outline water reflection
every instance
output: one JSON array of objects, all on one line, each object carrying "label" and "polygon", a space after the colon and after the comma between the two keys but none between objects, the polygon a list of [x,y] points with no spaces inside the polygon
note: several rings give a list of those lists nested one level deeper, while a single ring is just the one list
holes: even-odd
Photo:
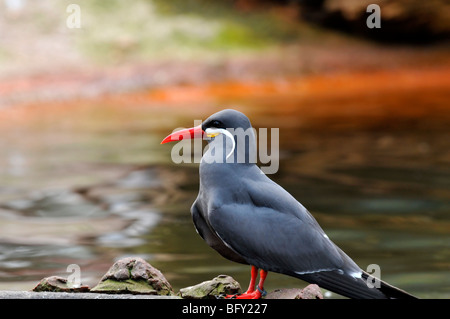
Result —
[{"label": "water reflection", "polygon": [[[216,103],[197,101],[189,105],[165,101],[147,101],[136,96],[132,108],[127,99],[79,103],[61,108],[43,105],[39,112],[30,108],[28,116],[2,125],[0,143],[8,152],[0,161],[0,166],[5,168],[0,173],[0,289],[29,289],[43,277],[53,275],[67,276],[66,267],[73,262],[81,266],[83,283],[94,285],[114,261],[124,256],[141,256],[162,270],[175,289],[191,285],[223,273],[231,275],[246,286],[249,268],[229,262],[210,249],[196,233],[192,224],[189,209],[198,191],[198,164],[173,165],[170,161],[170,148],[159,145],[160,140],[176,127],[187,127],[196,119],[205,118],[225,105],[236,105],[252,119],[254,127],[280,127],[280,169],[272,178],[286,188],[314,214],[331,239],[344,249],[363,268],[372,263],[380,264],[383,279],[422,297],[450,297],[450,220],[450,175],[449,114],[427,110],[425,114],[389,117],[389,113],[365,115],[356,108],[345,116],[333,109],[340,107],[343,100],[357,104],[350,96],[308,98],[297,94],[286,93],[260,97],[222,97]],[[416,94],[414,110],[428,107],[425,93],[407,91],[389,97],[390,109],[396,112]],[[303,286],[299,280],[270,273],[266,289]]]}]

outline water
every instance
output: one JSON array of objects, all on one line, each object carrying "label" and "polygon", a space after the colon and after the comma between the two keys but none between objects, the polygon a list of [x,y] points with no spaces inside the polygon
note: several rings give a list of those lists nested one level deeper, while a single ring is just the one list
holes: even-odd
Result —
[{"label": "water", "polygon": [[[67,265],[77,264],[81,267],[83,283],[94,286],[115,260],[125,256],[141,256],[163,272],[176,290],[224,274],[232,275],[245,289],[249,278],[249,267],[227,261],[207,246],[196,233],[191,221],[189,209],[198,191],[198,164],[174,165],[170,159],[170,144],[159,145],[160,140],[177,127],[193,126],[193,119],[204,119],[225,105],[234,106],[247,114],[255,127],[280,127],[280,169],[272,178],[283,186],[310,210],[331,238],[364,269],[370,264],[381,265],[381,278],[420,297],[450,298],[450,120],[448,88],[411,86],[394,92],[382,81],[369,91],[358,90],[357,79],[341,81],[341,94],[327,93],[329,87],[334,87],[336,79],[325,80],[305,91],[291,83],[275,84],[250,94],[234,86],[222,88],[221,94],[212,94],[209,88],[178,88],[174,98],[170,90],[159,92],[142,92],[96,100],[48,104],[2,111],[0,173],[0,289],[31,289],[41,278],[52,275],[67,276]],[[306,285],[297,279],[270,273],[266,289],[301,287]],[[195,90],[194,98],[179,99],[181,93]]]}]

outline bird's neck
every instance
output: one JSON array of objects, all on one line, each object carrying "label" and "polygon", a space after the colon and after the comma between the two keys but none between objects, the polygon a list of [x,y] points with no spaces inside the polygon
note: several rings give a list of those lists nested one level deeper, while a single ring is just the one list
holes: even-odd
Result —
[{"label": "bird's neck", "polygon": [[255,135],[252,129],[246,131],[242,134],[233,135],[227,131],[226,134],[221,134],[209,141],[208,148],[204,154],[201,163],[214,164],[212,163],[223,164],[255,164],[257,160]]},{"label": "bird's neck", "polygon": [[223,186],[232,187],[237,183],[239,183],[240,177],[247,175],[247,173],[252,167],[256,167],[256,164],[250,163],[226,163],[228,162],[220,163],[209,163],[202,161],[199,168],[200,184],[200,189],[213,189],[218,190]]}]

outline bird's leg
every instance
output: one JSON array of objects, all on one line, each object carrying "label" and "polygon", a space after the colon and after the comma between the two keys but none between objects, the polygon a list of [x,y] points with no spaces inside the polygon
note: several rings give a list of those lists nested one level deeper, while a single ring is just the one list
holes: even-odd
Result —
[{"label": "bird's leg", "polygon": [[252,265],[251,268],[251,277],[248,289],[244,294],[236,295],[227,295],[226,298],[238,298],[245,295],[248,295],[254,292],[255,290],[256,279],[258,274],[258,269],[257,267]]},{"label": "bird's leg", "polygon": [[250,293],[255,291],[256,277],[257,279],[258,269],[256,266],[252,266],[251,269],[251,278],[248,289],[245,294]]},{"label": "bird's leg", "polygon": [[[252,266],[251,277],[249,288],[246,293],[240,295],[236,295],[232,297],[238,299],[259,299],[264,296],[265,296],[266,292],[263,287],[265,279],[266,279],[267,275],[267,271],[261,269],[260,272],[260,280],[255,291],[256,275],[257,277],[258,268],[254,266]],[[226,296],[229,298],[232,296]]]},{"label": "bird's leg", "polygon": [[260,274],[260,279],[259,283],[257,287],[257,292],[260,294],[258,298],[256,299],[258,299],[265,296],[267,293],[264,289],[264,283],[268,273],[267,271],[261,269]]}]

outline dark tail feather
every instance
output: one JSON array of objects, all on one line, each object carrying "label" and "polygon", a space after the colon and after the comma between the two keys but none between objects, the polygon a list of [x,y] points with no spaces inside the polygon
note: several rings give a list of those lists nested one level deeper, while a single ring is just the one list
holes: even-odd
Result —
[{"label": "dark tail feather", "polygon": [[[381,280],[377,279],[380,283],[380,288],[375,288],[377,289],[383,293],[388,299],[416,299],[418,298],[410,294],[403,290],[389,284]],[[363,271],[361,276],[364,281],[367,282],[368,280],[372,280],[374,277]]]},{"label": "dark tail feather", "polygon": [[308,282],[318,284],[321,288],[326,289],[347,297],[355,299],[415,299],[417,298],[408,293],[385,282],[380,280],[380,288],[369,288],[366,281],[375,278],[364,272],[362,272],[361,278],[356,278],[346,274],[341,274],[334,271],[324,271],[310,274],[296,275],[295,276]]}]

